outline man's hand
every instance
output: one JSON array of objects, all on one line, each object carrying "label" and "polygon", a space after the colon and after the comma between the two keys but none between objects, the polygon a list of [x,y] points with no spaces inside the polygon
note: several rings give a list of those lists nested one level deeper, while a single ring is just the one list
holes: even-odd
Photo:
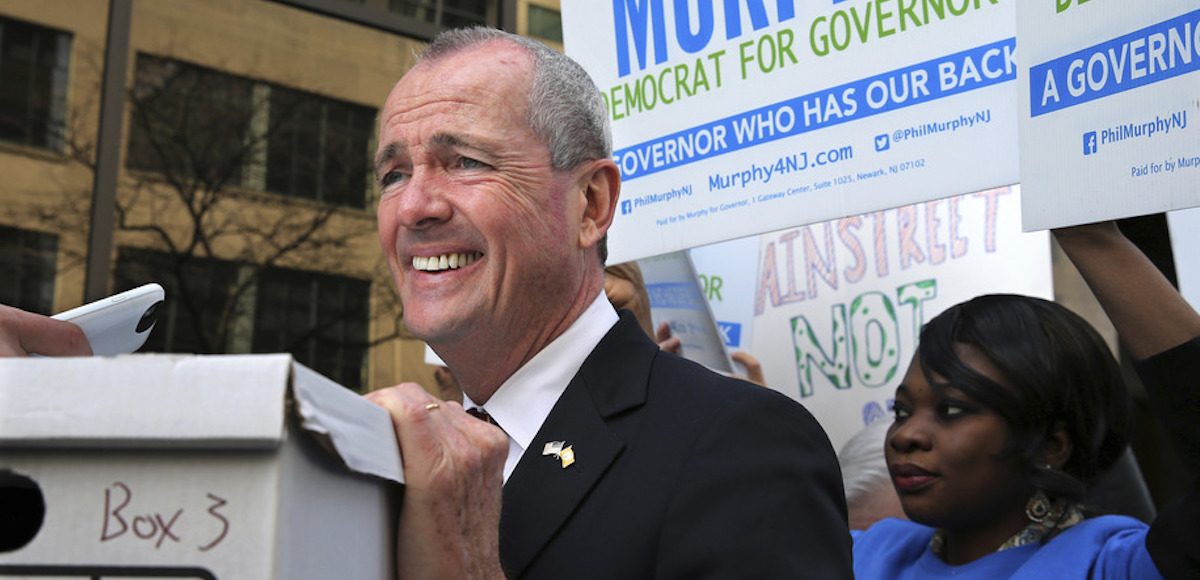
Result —
[{"label": "man's hand", "polygon": [[0,357],[26,356],[33,353],[49,356],[90,356],[93,352],[82,330],[76,325],[0,304]]},{"label": "man's hand", "polygon": [[508,448],[508,438],[500,429],[467,414],[459,403],[438,400],[414,382],[369,393],[366,398],[390,412],[403,459],[406,484],[399,525],[397,553],[397,576],[406,580],[424,578],[503,578],[499,557],[499,525],[504,466]]}]

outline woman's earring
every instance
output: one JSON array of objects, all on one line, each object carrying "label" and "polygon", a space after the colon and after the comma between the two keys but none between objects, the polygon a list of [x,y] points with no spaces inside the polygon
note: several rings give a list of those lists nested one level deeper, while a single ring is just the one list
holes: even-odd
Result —
[{"label": "woman's earring", "polygon": [[1045,493],[1039,490],[1029,500],[1026,507],[1026,514],[1030,521],[1040,524],[1044,522],[1052,507],[1052,503]]}]

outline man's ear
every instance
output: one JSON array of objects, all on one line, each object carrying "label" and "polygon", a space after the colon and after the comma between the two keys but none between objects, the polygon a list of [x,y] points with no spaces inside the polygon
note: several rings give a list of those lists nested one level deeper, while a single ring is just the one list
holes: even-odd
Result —
[{"label": "man's ear", "polygon": [[590,248],[596,246],[604,237],[612,223],[620,192],[620,177],[618,168],[609,158],[589,162],[586,170],[576,183],[581,197],[581,222],[579,243],[582,248]]}]

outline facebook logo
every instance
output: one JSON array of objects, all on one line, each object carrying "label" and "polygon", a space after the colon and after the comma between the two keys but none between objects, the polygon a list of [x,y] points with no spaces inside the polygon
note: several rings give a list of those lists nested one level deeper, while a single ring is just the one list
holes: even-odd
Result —
[{"label": "facebook logo", "polygon": [[1098,142],[1097,133],[1094,131],[1083,134],[1083,153],[1086,157],[1097,152]]},{"label": "facebook logo", "polygon": [[632,213],[633,206],[631,200],[625,200],[621,202],[621,211],[622,215],[626,215]]}]

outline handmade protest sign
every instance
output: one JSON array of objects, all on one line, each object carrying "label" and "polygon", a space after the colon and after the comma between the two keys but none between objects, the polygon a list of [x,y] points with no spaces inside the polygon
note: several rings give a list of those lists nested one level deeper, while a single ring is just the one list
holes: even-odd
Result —
[{"label": "handmade protest sign", "polygon": [[890,414],[895,391],[912,358],[921,326],[946,308],[980,294],[1002,292],[1052,298],[1050,246],[1046,232],[1021,233],[1018,188],[1001,188],[794,228],[761,236],[753,338],[748,350],[762,361],[767,385],[805,404],[826,430],[836,449],[866,424]]}]

